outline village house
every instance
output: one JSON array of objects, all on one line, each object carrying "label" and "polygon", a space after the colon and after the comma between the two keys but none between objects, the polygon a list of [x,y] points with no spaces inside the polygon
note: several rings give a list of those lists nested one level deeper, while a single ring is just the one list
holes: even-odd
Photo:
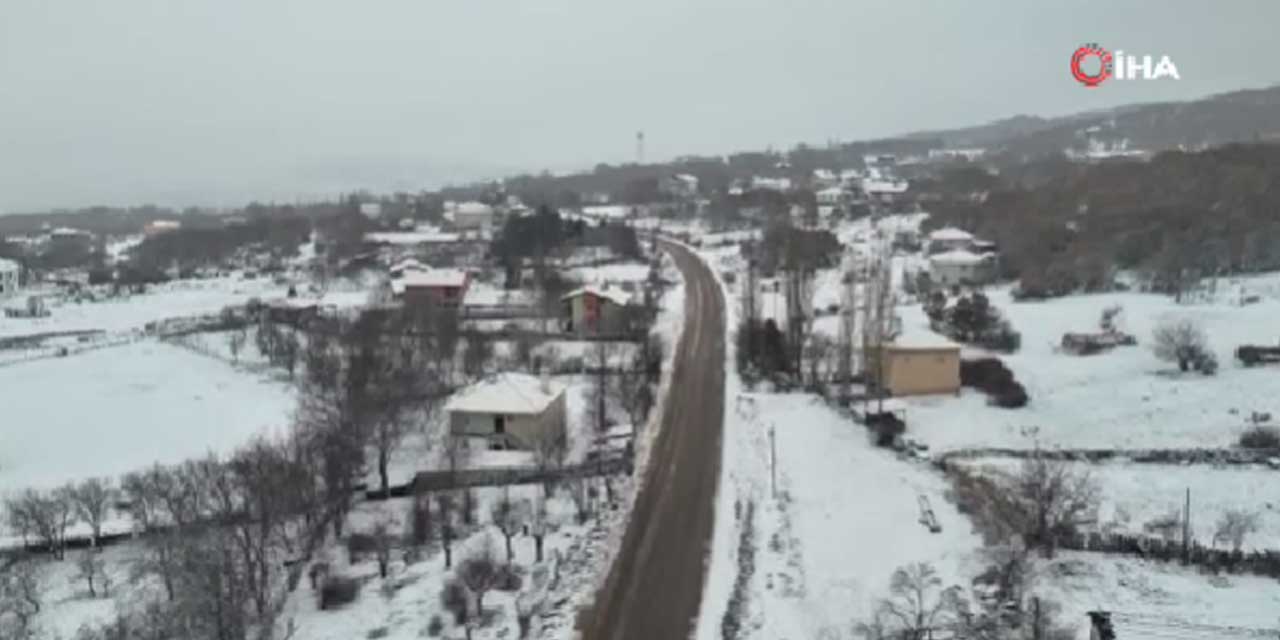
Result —
[{"label": "village house", "polygon": [[145,236],[152,237],[166,233],[176,231],[181,229],[181,222],[174,220],[154,220],[145,225],[143,231]]},{"label": "village house", "polygon": [[944,227],[933,231],[928,234],[927,253],[932,254],[958,250],[972,250],[975,237],[969,232],[953,227]]},{"label": "village house", "polygon": [[848,202],[850,198],[848,192],[839,187],[829,187],[816,192],[816,200],[819,205],[832,206],[839,206]]},{"label": "village house", "polygon": [[15,261],[3,258],[0,258],[0,299],[11,297],[18,292],[21,272],[21,266]]},{"label": "village house", "polygon": [[894,397],[934,394],[957,394],[960,388],[960,346],[936,334],[920,332],[920,334],[899,336],[894,342],[881,347],[881,379],[886,390]]},{"label": "village house", "polygon": [[989,283],[996,278],[998,271],[996,255],[991,253],[980,254],[964,249],[958,249],[929,256],[929,273],[932,284],[946,287],[964,285],[971,286]]},{"label": "village house", "polygon": [[445,405],[452,435],[471,440],[482,440],[487,448],[530,450],[545,438],[566,438],[566,399],[565,386],[545,378],[540,378],[526,374],[506,372],[493,375],[455,394]]},{"label": "village house", "polygon": [[864,178],[861,185],[862,190],[869,199],[885,204],[891,204],[899,201],[904,198],[910,184],[905,180],[880,178]]},{"label": "village house", "polygon": [[50,232],[48,240],[50,251],[71,250],[75,249],[82,250],[89,250],[92,246],[94,238],[93,234],[87,231],[66,227],[59,227]]},{"label": "village house", "polygon": [[561,299],[564,305],[566,321],[565,330],[570,333],[585,334],[605,334],[626,331],[628,318],[626,310],[631,301],[631,296],[621,289],[588,285],[565,294]]},{"label": "village house", "polygon": [[392,294],[403,301],[407,305],[440,305],[450,307],[458,307],[464,298],[469,284],[469,277],[467,272],[457,269],[428,269],[405,271],[391,282]]},{"label": "village house", "polygon": [[698,193],[699,181],[696,176],[681,173],[663,177],[659,183],[659,190],[663,193],[667,195],[679,198],[689,198],[696,197]]},{"label": "village house", "polygon": [[451,212],[454,226],[460,229],[481,229],[490,227],[494,221],[494,209],[489,205],[479,202],[472,201],[455,204]]}]

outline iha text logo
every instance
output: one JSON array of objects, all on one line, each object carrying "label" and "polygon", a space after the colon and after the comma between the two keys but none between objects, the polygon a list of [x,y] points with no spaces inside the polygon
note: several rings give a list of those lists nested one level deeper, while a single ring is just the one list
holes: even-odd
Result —
[{"label": "iha text logo", "polygon": [[1113,53],[1095,43],[1088,43],[1078,48],[1071,57],[1070,69],[1073,77],[1087,88],[1094,88],[1111,78],[1118,80],[1157,80],[1167,78],[1179,81],[1180,76],[1176,66],[1169,56],[1163,54],[1157,59],[1151,55],[1126,55],[1120,49]]}]

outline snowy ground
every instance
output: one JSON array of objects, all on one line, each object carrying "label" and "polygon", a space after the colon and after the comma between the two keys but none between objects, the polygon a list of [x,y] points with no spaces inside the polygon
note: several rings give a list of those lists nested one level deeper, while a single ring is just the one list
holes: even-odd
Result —
[{"label": "snowy ground", "polygon": [[[1280,335],[1275,319],[1280,313],[1280,299],[1268,298],[1257,304],[1241,307],[1226,302],[1197,305],[1178,305],[1169,297],[1138,293],[1119,293],[1069,297],[1045,302],[1012,303],[1007,286],[990,291],[990,301],[1007,315],[1022,334],[1021,351],[1001,357],[1030,394],[1030,405],[1013,411],[986,406],[984,396],[965,389],[958,398],[940,397],[909,399],[908,421],[910,433],[939,449],[982,446],[1031,446],[1036,438],[1045,446],[1080,447],[1231,447],[1245,428],[1244,417],[1254,410],[1280,416],[1280,376],[1273,367],[1244,368],[1232,358],[1235,347],[1243,343],[1274,344]],[[1192,318],[1202,323],[1222,367],[1216,377],[1172,374],[1170,364],[1157,360],[1148,346],[1153,327],[1165,316]],[[1057,352],[1062,333],[1095,331],[1103,308],[1123,305],[1123,329],[1137,336],[1139,344],[1086,358]],[[919,305],[899,307],[906,328],[927,332],[927,321]]]},{"label": "snowy ground", "polygon": [[[1171,515],[1181,516],[1187,489],[1192,493],[1192,537],[1207,546],[1212,544],[1217,524],[1224,513],[1231,510],[1240,510],[1258,514],[1260,530],[1246,538],[1244,549],[1280,549],[1280,473],[1264,467],[1245,466],[1165,465],[1112,462],[1103,464],[1071,463],[1075,474],[1088,474],[1101,489],[1097,528],[1108,532],[1144,534],[1144,525]],[[1020,462],[1002,458],[968,461],[964,464],[1016,473]]]},{"label": "snowy ground", "polygon": [[[696,636],[699,640],[720,638],[726,609],[732,599],[745,599],[745,638],[797,640],[835,631],[847,632],[886,593],[892,571],[910,562],[933,562],[947,582],[963,582],[976,571],[971,556],[981,543],[965,521],[943,497],[944,482],[923,466],[908,463],[870,445],[865,429],[807,394],[747,393],[734,371],[733,339],[728,339],[726,357],[727,372],[725,441],[712,554]],[[943,527],[936,535],[921,524],[920,496],[924,496]],[[736,326],[738,286],[727,286],[728,327]],[[751,548],[742,547],[747,505],[755,504]],[[744,581],[740,576],[745,552],[754,556],[754,574]],[[769,461],[776,449],[776,490]]]},{"label": "snowy ground", "polygon": [[116,476],[160,462],[175,462],[213,452],[228,451],[247,442],[252,437],[286,425],[293,406],[293,393],[287,385],[264,376],[248,375],[225,364],[164,343],[145,341],[121,347],[0,368],[0,389],[4,389],[4,401],[0,409],[4,427],[0,431],[0,492],[30,487],[49,487],[74,479],[96,476]]}]

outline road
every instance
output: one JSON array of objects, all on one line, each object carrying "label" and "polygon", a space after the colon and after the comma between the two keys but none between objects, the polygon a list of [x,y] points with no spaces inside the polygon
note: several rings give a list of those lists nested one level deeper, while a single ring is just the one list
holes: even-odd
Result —
[{"label": "road", "polygon": [[714,503],[719,474],[724,411],[724,299],[717,281],[704,263],[686,249],[669,244],[664,247],[673,256],[685,280],[685,306],[684,329],[676,351],[665,410],[627,531],[583,633],[585,640],[682,640],[690,636],[700,605],[714,521]]}]

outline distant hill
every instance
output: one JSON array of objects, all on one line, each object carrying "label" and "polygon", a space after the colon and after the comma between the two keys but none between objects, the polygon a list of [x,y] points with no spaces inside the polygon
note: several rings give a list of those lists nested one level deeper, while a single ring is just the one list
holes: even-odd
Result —
[{"label": "distant hill", "polygon": [[1280,85],[1268,88],[1236,91],[1190,101],[1129,105],[1053,118],[1021,115],[974,127],[913,133],[908,138],[941,140],[949,147],[983,147],[1003,150],[1015,156],[1033,156],[1069,148],[1084,149],[1091,140],[1104,144],[1126,144],[1131,148],[1159,151],[1179,147],[1193,149],[1230,143],[1280,140]]}]

